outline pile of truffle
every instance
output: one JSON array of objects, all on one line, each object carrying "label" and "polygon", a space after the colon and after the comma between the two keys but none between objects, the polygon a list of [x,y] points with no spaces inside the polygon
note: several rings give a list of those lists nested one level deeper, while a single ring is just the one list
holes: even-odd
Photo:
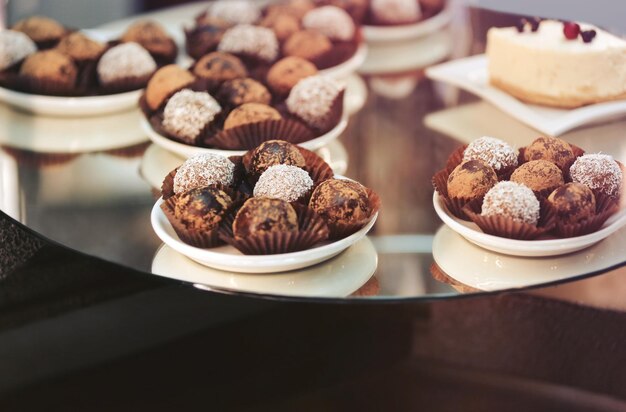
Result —
[{"label": "pile of truffle", "polygon": [[227,158],[216,154],[203,154],[190,158],[165,178],[162,189],[164,202],[161,207],[181,240],[196,247],[209,248],[228,243],[245,254],[275,254],[307,249],[323,241],[343,238],[361,229],[378,210],[380,201],[374,192],[355,181],[335,178],[329,166],[314,153],[281,140],[266,141],[245,155]]},{"label": "pile of truffle", "polygon": [[504,141],[491,137],[483,137],[452,153],[445,169],[438,172],[433,178],[433,183],[449,211],[459,218],[473,221],[486,233],[517,239],[527,239],[580,236],[598,230],[610,216],[618,210],[623,188],[623,173],[621,165],[608,154],[586,154],[580,149],[558,138],[538,137],[529,146],[516,150]]},{"label": "pile of truffle", "polygon": [[37,94],[67,96],[110,94],[143,88],[158,66],[173,62],[177,54],[177,46],[160,25],[150,21],[142,21],[130,26],[120,39],[105,44],[95,40],[78,31],[71,31],[54,20],[44,17],[34,16],[18,22],[8,30],[0,31],[0,85],[7,88]]}]

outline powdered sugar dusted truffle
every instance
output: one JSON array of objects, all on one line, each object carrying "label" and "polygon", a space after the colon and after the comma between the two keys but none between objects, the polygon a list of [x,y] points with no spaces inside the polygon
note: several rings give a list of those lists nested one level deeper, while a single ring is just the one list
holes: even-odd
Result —
[{"label": "powdered sugar dusted truffle", "polygon": [[353,20],[347,12],[340,8],[335,6],[323,6],[309,11],[304,17],[302,23],[304,28],[308,29],[317,30],[331,39],[342,41],[349,41],[355,36],[355,25]]},{"label": "powdered sugar dusted truffle", "polygon": [[221,108],[219,104],[209,93],[203,92],[197,92],[187,89],[178,92],[171,97],[164,108],[164,116],[162,125],[171,134],[189,143],[193,143],[202,130],[221,112]]},{"label": "powdered sugar dusted truffle", "polygon": [[604,154],[588,154],[577,158],[570,169],[570,175],[573,181],[584,184],[592,190],[613,196],[619,195],[623,178],[622,170],[612,156]]},{"label": "powdered sugar dusted truffle", "polygon": [[267,28],[243,24],[228,29],[224,34],[218,46],[218,50],[235,54],[244,55],[260,59],[269,62],[277,58],[279,50],[279,44],[275,34],[272,30]]},{"label": "powdered sugar dusted truffle", "polygon": [[34,42],[24,33],[12,30],[0,31],[0,70],[4,70],[24,59],[27,56],[36,52],[37,48]]},{"label": "powdered sugar dusted truffle", "polygon": [[253,23],[259,19],[261,15],[260,9],[254,2],[242,0],[221,0],[211,4],[208,10],[209,15],[231,24],[249,24]]},{"label": "powdered sugar dusted truffle", "polygon": [[234,175],[235,167],[234,163],[224,156],[208,153],[194,156],[186,160],[178,169],[174,178],[174,193],[178,194],[192,189],[198,187],[203,187],[215,184],[221,184],[227,186],[232,186],[234,182]]},{"label": "powdered sugar dusted truffle", "polygon": [[314,182],[306,171],[298,167],[289,165],[276,165],[270,167],[261,175],[254,188],[253,194],[257,197],[265,197],[281,199],[288,202],[294,202],[306,195],[313,187]]},{"label": "powdered sugar dusted truffle", "polygon": [[309,125],[318,129],[327,129],[333,103],[342,90],[339,84],[333,79],[329,77],[319,75],[315,75],[302,79],[292,88],[286,101],[289,112],[300,118]]},{"label": "powdered sugar dusted truffle", "polygon": [[116,45],[103,54],[98,63],[97,70],[100,81],[105,84],[111,83],[117,80],[130,77],[141,77],[148,76],[154,72],[157,68],[156,63],[147,50],[138,44],[133,42]]},{"label": "powdered sugar dusted truffle", "polygon": [[421,9],[418,1],[414,0],[371,0],[371,10],[375,19],[381,23],[394,24],[408,23],[417,21],[421,16]]},{"label": "powdered sugar dusted truffle", "polygon": [[495,185],[485,196],[482,206],[482,216],[502,216],[533,225],[538,223],[540,215],[540,204],[536,197],[531,189],[523,185],[514,182],[504,181]]},{"label": "powdered sugar dusted truffle", "polygon": [[505,169],[518,166],[518,152],[506,142],[496,138],[484,136],[470,143],[464,152],[463,160],[481,160],[491,166],[497,173]]}]

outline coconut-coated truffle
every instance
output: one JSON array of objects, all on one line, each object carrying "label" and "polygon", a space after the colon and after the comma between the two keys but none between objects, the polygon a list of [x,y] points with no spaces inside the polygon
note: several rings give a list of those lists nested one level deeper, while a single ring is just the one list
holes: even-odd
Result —
[{"label": "coconut-coated truffle", "polygon": [[311,196],[308,206],[330,223],[335,223],[356,224],[364,221],[370,217],[371,209],[367,192],[364,186],[357,182],[353,181],[333,178],[324,181],[316,188]]},{"label": "coconut-coated truffle", "polygon": [[307,12],[302,21],[304,29],[317,30],[332,40],[345,41],[349,41],[354,37],[356,29],[354,22],[348,13],[339,7],[331,6],[323,6]]},{"label": "coconut-coated truffle", "polygon": [[374,18],[377,22],[385,24],[403,24],[415,22],[419,20],[421,16],[421,9],[418,1],[414,0],[371,0],[371,11]]},{"label": "coconut-coated truffle", "polygon": [[308,173],[299,167],[281,164],[269,167],[266,171],[262,173],[253,190],[253,195],[257,197],[265,197],[281,199],[288,202],[294,202],[304,197],[313,188],[314,182]]},{"label": "coconut-coated truffle", "polygon": [[199,187],[175,196],[174,199],[174,217],[183,223],[186,228],[190,230],[212,230],[218,227],[227,211],[232,207],[232,198],[222,190],[215,187]]},{"label": "coconut-coated truffle", "polygon": [[508,181],[504,181],[498,183],[488,191],[483,200],[481,216],[502,216],[510,218],[514,220],[533,225],[538,223],[540,216],[540,203],[531,189],[524,185]]},{"label": "coconut-coated truffle", "polygon": [[193,144],[200,133],[222,110],[219,104],[208,92],[195,92],[188,89],[184,89],[174,94],[168,101],[164,109],[162,126],[171,134],[188,143]]},{"label": "coconut-coated truffle", "polygon": [[32,16],[19,21],[10,29],[22,32],[32,39],[34,42],[39,43],[59,40],[62,37],[66,34],[66,29],[58,22],[50,18],[42,16]]},{"label": "coconut-coated truffle", "polygon": [[235,237],[244,238],[253,235],[264,235],[277,232],[298,232],[298,218],[295,209],[288,202],[278,199],[273,199],[262,197],[254,197],[247,200],[236,214],[232,229]]},{"label": "coconut-coated truffle", "polygon": [[301,29],[300,22],[297,17],[287,14],[278,14],[274,13],[267,16],[261,21],[260,25],[270,29],[274,32],[279,41],[284,41],[293,34]]},{"label": "coconut-coated truffle", "polygon": [[295,33],[287,39],[283,46],[283,54],[287,56],[296,56],[313,61],[320,58],[331,50],[333,46],[329,38],[317,31],[309,30],[303,30]]},{"label": "coconut-coated truffle", "polygon": [[232,25],[239,24],[252,24],[260,18],[261,12],[258,6],[253,1],[239,0],[221,0],[211,3],[208,10],[209,15],[227,22]]},{"label": "coconut-coated truffle", "polygon": [[55,50],[45,50],[29,55],[25,60],[20,69],[20,74],[29,78],[54,82],[69,90],[75,85],[78,71],[71,58]]},{"label": "coconut-coated truffle", "polygon": [[324,0],[323,3],[328,5],[332,5],[340,8],[346,11],[356,22],[361,23],[365,17],[367,13],[370,6],[370,0]]},{"label": "coconut-coated truffle", "polygon": [[146,88],[146,100],[149,107],[153,110],[158,109],[166,99],[173,95],[177,91],[189,86],[195,79],[193,75],[186,70],[179,66],[172,64],[163,67],[156,71],[149,81]]},{"label": "coconut-coated truffle", "polygon": [[530,145],[525,148],[524,155],[526,161],[535,160],[546,160],[554,163],[563,170],[567,166],[571,164],[575,159],[573,151],[569,143],[561,139],[552,137],[543,137],[543,136],[534,140]]},{"label": "coconut-coated truffle", "polygon": [[564,185],[556,189],[549,195],[548,200],[556,212],[558,217],[562,222],[571,224],[578,223],[593,216],[596,211],[596,203],[594,194],[588,187],[580,183],[573,182]]},{"label": "coconut-coated truffle", "polygon": [[619,196],[621,190],[623,178],[622,170],[612,156],[604,154],[588,154],[577,158],[570,168],[570,176],[574,182],[582,183],[594,191],[606,194],[612,196]]},{"label": "coconut-coated truffle", "polygon": [[237,57],[229,53],[213,52],[202,57],[194,66],[193,71],[195,75],[203,79],[207,79],[216,82],[221,82],[238,78],[242,78],[247,76],[247,71],[242,61]]},{"label": "coconut-coated truffle", "polygon": [[277,37],[272,30],[264,27],[241,24],[228,29],[223,35],[218,47],[219,51],[241,55],[258,59],[267,62],[273,61],[277,58],[279,50],[279,45]]},{"label": "coconut-coated truffle", "polygon": [[76,61],[94,60],[104,53],[106,45],[90,38],[80,32],[75,32],[61,39],[56,48],[60,52],[69,56]]},{"label": "coconut-coated truffle", "polygon": [[269,120],[279,120],[282,118],[280,114],[277,110],[270,106],[258,103],[247,103],[239,106],[229,113],[224,123],[224,130],[225,130],[244,125]]},{"label": "coconut-coated truffle", "polygon": [[343,89],[334,79],[326,76],[316,75],[302,79],[292,88],[286,101],[289,112],[298,117],[310,126],[321,130],[325,130],[331,126],[329,123],[332,116],[332,112],[333,104]]},{"label": "coconut-coated truffle", "polygon": [[479,198],[485,195],[498,181],[497,175],[491,166],[480,160],[469,160],[463,162],[456,167],[448,177],[447,185],[448,195],[453,198],[461,198],[470,199]]},{"label": "coconut-coated truffle", "polygon": [[0,32],[0,71],[4,70],[21,61],[28,56],[36,52],[37,48],[34,42],[25,34],[21,32],[12,30],[4,30]]},{"label": "coconut-coated truffle", "polygon": [[289,56],[280,60],[273,65],[268,72],[267,77],[267,82],[270,88],[276,93],[280,95],[287,95],[296,84],[302,79],[317,74],[318,70],[314,64],[302,58],[293,56]]},{"label": "coconut-coated truffle", "polygon": [[166,31],[159,23],[148,20],[142,20],[131,25],[121,37],[121,42],[135,42],[139,44],[152,54],[166,56],[174,54],[177,50],[175,44]]},{"label": "coconut-coated truffle", "polygon": [[518,163],[518,152],[511,146],[507,143],[499,139],[491,137],[485,136],[471,142],[467,147],[464,152],[463,160],[481,160],[489,165],[498,173],[509,168],[516,167]]},{"label": "coconut-coated truffle", "polygon": [[302,169],[306,164],[305,159],[298,147],[288,142],[280,140],[269,140],[258,146],[252,153],[250,163],[250,172],[255,175],[260,175],[270,167],[276,165],[288,165],[295,166]]},{"label": "coconut-coated truffle", "polygon": [[235,107],[247,103],[259,103],[267,105],[270,104],[272,97],[268,89],[261,83],[251,78],[240,78],[226,81],[221,86],[217,95],[219,100],[232,107]]},{"label": "coconut-coated truffle", "polygon": [[109,84],[124,78],[139,78],[149,76],[157,69],[156,63],[148,51],[136,43],[131,42],[127,43],[123,43],[113,47],[104,53],[98,62],[97,69],[99,79],[102,84]]},{"label": "coconut-coated truffle", "polygon": [[204,153],[192,157],[186,160],[178,169],[174,178],[174,193],[178,194],[192,189],[198,187],[203,187],[215,184],[220,184],[226,186],[232,186],[234,183],[234,177],[235,167],[234,163],[224,156],[210,153]]},{"label": "coconut-coated truffle", "polygon": [[554,163],[543,160],[535,160],[523,164],[515,170],[511,176],[510,180],[517,183],[523,184],[535,192],[550,191],[564,184],[563,173]]}]

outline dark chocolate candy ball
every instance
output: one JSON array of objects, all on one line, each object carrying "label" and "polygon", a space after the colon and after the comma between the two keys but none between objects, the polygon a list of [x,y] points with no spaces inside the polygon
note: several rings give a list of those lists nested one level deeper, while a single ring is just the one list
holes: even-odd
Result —
[{"label": "dark chocolate candy ball", "polygon": [[247,200],[238,212],[233,223],[233,236],[242,238],[253,235],[263,235],[275,232],[294,232],[298,231],[298,218],[294,208],[288,202],[281,200],[262,197],[255,197]]},{"label": "dark chocolate candy ball", "polygon": [[323,182],[314,190],[308,206],[330,223],[341,223],[352,224],[364,221],[370,216],[371,212],[368,195],[365,187],[357,182],[340,179],[330,179]]},{"label": "dark chocolate candy ball", "polygon": [[203,187],[194,189],[175,196],[175,202],[174,215],[178,219],[189,229],[196,230],[212,230],[218,226],[227,210],[232,206],[232,199],[228,194],[221,190],[214,187]]},{"label": "dark chocolate candy ball", "polygon": [[263,143],[253,151],[250,163],[250,172],[255,175],[260,175],[272,166],[279,165],[289,165],[303,168],[305,165],[305,160],[303,156],[296,146],[288,142],[280,140],[270,140]]}]

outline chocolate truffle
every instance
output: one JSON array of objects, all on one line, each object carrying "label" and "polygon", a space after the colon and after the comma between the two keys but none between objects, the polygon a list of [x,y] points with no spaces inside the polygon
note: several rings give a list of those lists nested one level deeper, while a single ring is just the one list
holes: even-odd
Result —
[{"label": "chocolate truffle", "polygon": [[274,32],[279,41],[284,41],[294,33],[301,29],[299,19],[289,14],[272,14],[267,16],[261,21],[260,25],[270,29]]},{"label": "chocolate truffle", "polygon": [[11,29],[22,32],[32,39],[36,43],[52,42],[57,41],[66,34],[66,29],[58,22],[49,18],[41,16],[34,16],[18,21]]},{"label": "chocolate truffle", "polygon": [[327,53],[330,52],[333,46],[331,41],[323,34],[319,32],[310,30],[304,30],[295,33],[288,38],[283,46],[283,53],[287,56],[296,56],[313,61],[320,58]]},{"label": "chocolate truffle", "polygon": [[210,80],[217,83],[238,78],[242,78],[247,76],[247,71],[241,60],[235,56],[231,54],[219,52],[213,52],[204,56],[194,65],[193,70],[194,74],[200,78]]},{"label": "chocolate truffle", "polygon": [[316,30],[323,34],[332,40],[343,41],[349,41],[353,39],[355,34],[356,28],[353,20],[349,14],[341,8],[334,6],[323,6],[309,11],[303,18],[302,23],[304,28],[310,30]]},{"label": "chocolate truffle", "polygon": [[488,191],[483,200],[481,216],[503,216],[518,221],[532,225],[536,225],[540,217],[540,203],[531,189],[524,185],[508,181],[504,181],[498,183]]},{"label": "chocolate truffle", "polygon": [[257,21],[261,17],[261,12],[258,6],[253,1],[237,0],[220,0],[213,3],[209,6],[208,13],[211,16],[227,22],[232,25],[239,24],[251,24]]},{"label": "chocolate truffle", "polygon": [[198,187],[203,187],[215,184],[220,184],[226,186],[232,186],[234,183],[234,177],[235,167],[234,163],[224,156],[210,153],[206,153],[193,156],[185,161],[178,169],[174,178],[174,193],[178,194]]},{"label": "chocolate truffle", "polygon": [[418,1],[414,0],[371,0],[371,11],[375,21],[382,24],[404,24],[416,22],[421,18],[421,9]]},{"label": "chocolate truffle", "polygon": [[478,160],[470,160],[463,162],[455,168],[449,176],[447,183],[448,195],[452,198],[461,198],[470,199],[479,198],[485,195],[498,181],[497,176],[493,168],[482,161]]},{"label": "chocolate truffle", "polygon": [[260,60],[266,62],[272,62],[277,58],[279,50],[279,44],[276,36],[272,30],[264,27],[242,24],[228,29],[223,35],[218,47],[219,51],[236,54]]},{"label": "chocolate truffle", "polygon": [[276,93],[280,95],[287,95],[296,84],[302,79],[317,74],[318,70],[314,64],[302,58],[293,56],[289,56],[280,60],[273,65],[268,72],[267,77],[267,82],[270,88]]},{"label": "chocolate truffle", "polygon": [[530,145],[525,148],[524,157],[526,161],[535,160],[546,160],[554,163],[563,170],[567,166],[571,164],[576,159],[569,143],[561,139],[552,137],[543,137],[543,136],[534,140]]},{"label": "chocolate truffle", "polygon": [[218,227],[224,215],[232,207],[232,200],[230,196],[222,190],[214,187],[203,187],[193,189],[189,191],[176,195],[174,203],[174,217],[180,221],[188,230],[212,230]]},{"label": "chocolate truffle", "polygon": [[309,11],[315,8],[315,4],[310,0],[291,0],[286,2],[282,2],[278,4],[272,4],[267,7],[266,12],[266,16],[282,15],[286,14],[294,17],[300,20]]},{"label": "chocolate truffle", "polygon": [[535,160],[523,164],[512,173],[510,180],[524,185],[536,192],[551,191],[564,184],[562,171],[554,163],[543,160]]},{"label": "chocolate truffle", "polygon": [[171,96],[177,91],[189,86],[195,79],[193,75],[183,68],[173,64],[162,67],[156,71],[149,81],[147,85],[145,94],[148,105],[152,110],[157,110],[167,98]]},{"label": "chocolate truffle", "polygon": [[292,88],[286,101],[287,108],[291,114],[295,115],[310,126],[319,130],[326,130],[333,126],[331,123],[334,114],[332,111],[334,103],[340,94],[342,90],[341,86],[333,79],[326,76],[316,75],[302,79]]},{"label": "chocolate truffle", "polygon": [[314,190],[308,206],[330,223],[334,223],[357,224],[369,218],[371,213],[371,209],[367,192],[365,188],[358,182],[333,178],[324,181]]},{"label": "chocolate truffle", "polygon": [[224,32],[228,26],[222,25],[221,21],[213,22],[207,20],[190,30],[186,30],[186,49],[188,54],[196,60],[212,51],[216,50]]},{"label": "chocolate truffle", "polygon": [[144,21],[139,21],[131,25],[121,37],[121,42],[134,42],[139,44],[143,47],[150,53],[157,56],[171,56],[176,54],[177,48],[175,44],[163,27],[159,24],[153,21],[146,20]]},{"label": "chocolate truffle", "polygon": [[259,103],[267,105],[270,104],[272,97],[267,88],[259,82],[250,78],[240,78],[238,79],[228,80],[222,84],[217,95],[219,100],[232,107],[239,106],[246,103]]},{"label": "chocolate truffle", "polygon": [[174,136],[187,143],[194,144],[201,131],[221,112],[221,108],[218,102],[207,92],[195,92],[188,89],[184,89],[174,94],[168,101],[164,109],[163,116],[163,124],[164,129]]},{"label": "chocolate truffle", "polygon": [[68,90],[74,87],[77,77],[77,69],[71,58],[55,50],[47,50],[33,53],[25,59],[20,69],[20,74],[28,78],[54,82],[61,87]]},{"label": "chocolate truffle", "polygon": [[366,14],[369,8],[369,4],[370,0],[324,0],[322,4],[332,5],[340,8],[346,11],[356,22],[361,23],[365,17]]},{"label": "chocolate truffle", "polygon": [[26,35],[24,33],[12,30],[4,30],[0,32],[0,71],[4,70],[18,63],[28,56],[36,52],[37,48],[34,42]]},{"label": "chocolate truffle", "polygon": [[298,218],[295,210],[288,202],[278,199],[272,199],[261,197],[255,197],[247,200],[238,212],[233,223],[233,233],[235,237],[244,238],[253,235],[264,235],[277,232],[298,232]]},{"label": "chocolate truffle", "polygon": [[113,47],[104,53],[98,62],[97,69],[98,76],[101,84],[106,85],[111,84],[117,81],[129,78],[142,78],[150,76],[157,68],[156,63],[148,51],[137,43],[130,42],[128,43],[123,43]]},{"label": "chocolate truffle", "polygon": [[572,182],[564,185],[558,188],[551,193],[548,198],[548,202],[552,205],[561,221],[565,223],[573,224],[578,223],[595,215],[596,209],[596,203],[593,191],[583,184]]},{"label": "chocolate truffle", "polygon": [[260,175],[270,167],[276,165],[289,165],[303,168],[306,164],[303,156],[296,146],[288,142],[280,140],[269,140],[261,144],[253,151],[250,162],[250,172],[255,175]]},{"label": "chocolate truffle", "polygon": [[294,202],[302,198],[312,190],[314,183],[309,174],[304,170],[298,167],[282,164],[269,167],[266,171],[262,173],[254,188],[253,193],[254,197],[264,197],[280,199],[289,202]]},{"label": "chocolate truffle", "polygon": [[584,184],[595,192],[602,193],[611,196],[619,196],[623,179],[623,174],[621,169],[612,156],[603,154],[588,154],[577,158],[570,169],[570,175],[573,181]]},{"label": "chocolate truffle", "polygon": [[484,136],[470,143],[464,152],[463,160],[481,160],[491,166],[497,174],[507,169],[518,166],[518,152],[506,142],[496,138]]},{"label": "chocolate truffle", "polygon": [[81,32],[74,32],[60,40],[56,48],[58,51],[69,56],[76,61],[94,60],[104,53],[107,45],[89,38]]},{"label": "chocolate truffle", "polygon": [[224,130],[244,125],[269,120],[280,120],[281,116],[279,112],[270,106],[258,103],[247,103],[239,106],[229,113],[224,123]]}]

